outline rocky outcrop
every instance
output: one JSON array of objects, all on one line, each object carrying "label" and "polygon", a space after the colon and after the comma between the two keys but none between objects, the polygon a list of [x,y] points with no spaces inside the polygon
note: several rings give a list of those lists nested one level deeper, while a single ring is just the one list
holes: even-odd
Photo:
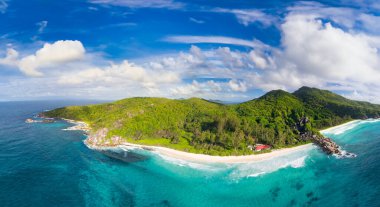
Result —
[{"label": "rocky outcrop", "polygon": [[320,146],[322,150],[328,154],[331,154],[342,155],[342,151],[340,149],[339,145],[338,145],[329,138],[323,137],[325,136],[317,135],[313,134],[312,132],[307,130],[305,126],[309,123],[309,119],[306,117],[302,117],[299,121],[296,126],[300,134],[300,136],[301,140],[305,141],[310,140],[316,144],[316,145]]},{"label": "rocky outcrop", "polygon": [[123,140],[123,138],[119,136],[113,136],[109,138],[107,135],[109,131],[108,128],[102,128],[93,133],[91,133],[85,141],[85,144],[92,147],[109,147],[116,146],[122,144]]},{"label": "rocky outcrop", "polygon": [[85,141],[86,144],[90,146],[96,146],[100,144],[106,137],[108,133],[108,129],[107,128],[103,128],[99,130],[90,134],[89,135]]},{"label": "rocky outcrop", "polygon": [[322,136],[313,135],[312,140],[314,143],[320,146],[322,150],[328,154],[333,154],[342,155],[342,151],[340,149],[339,145],[338,145],[329,138],[321,137]]}]

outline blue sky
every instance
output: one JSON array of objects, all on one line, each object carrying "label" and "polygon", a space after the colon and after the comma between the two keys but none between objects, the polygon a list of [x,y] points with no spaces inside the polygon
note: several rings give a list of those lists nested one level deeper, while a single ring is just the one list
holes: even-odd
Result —
[{"label": "blue sky", "polygon": [[331,1],[258,1],[226,0],[204,1],[200,0],[186,1],[164,0],[149,1],[119,0],[74,0],[58,1],[36,0],[0,0],[0,77],[0,100],[63,99],[116,99],[138,96],[156,96],[174,98],[199,97],[233,101],[249,100],[273,89],[283,89],[291,92],[304,85],[332,90],[350,98],[380,103],[380,58],[378,50],[380,46],[380,2],[363,0]]}]

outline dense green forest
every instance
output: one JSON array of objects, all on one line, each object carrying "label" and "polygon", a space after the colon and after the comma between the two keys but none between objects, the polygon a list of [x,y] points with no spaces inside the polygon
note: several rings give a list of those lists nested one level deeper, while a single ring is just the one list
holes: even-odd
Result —
[{"label": "dense green forest", "polygon": [[[190,152],[223,155],[252,154],[247,146],[258,143],[270,145],[274,148],[279,148],[303,144],[310,141],[301,138],[300,133],[318,134],[318,130],[324,128],[340,124],[353,119],[376,118],[380,116],[380,105],[350,100],[329,91],[306,87],[303,87],[293,93],[289,93],[281,90],[272,91],[259,98],[239,104],[225,105],[197,98],[192,98],[184,100],[175,100],[163,98],[129,98],[111,103],[85,106],[71,106],[50,111],[44,113],[47,117],[65,118],[84,121],[90,124],[94,132],[103,128],[109,129],[107,137],[120,136],[129,142],[150,145],[160,145]],[[308,123],[299,123],[307,117]]]}]

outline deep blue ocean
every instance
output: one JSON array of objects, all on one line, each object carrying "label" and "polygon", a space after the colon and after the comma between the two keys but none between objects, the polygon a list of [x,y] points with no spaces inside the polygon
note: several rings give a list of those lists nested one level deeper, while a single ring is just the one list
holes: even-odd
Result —
[{"label": "deep blue ocean", "polygon": [[326,134],[332,138],[347,151],[357,154],[357,158],[347,159],[338,159],[332,156],[327,156],[315,147],[282,157],[261,162],[242,164],[208,164],[192,163],[160,156],[150,152],[134,151],[145,158],[131,163],[109,157],[101,153],[88,149],[83,143],[85,136],[80,131],[64,131],[70,124],[63,122],[45,124],[39,123],[27,124],[24,120],[44,110],[66,105],[85,104],[86,102],[67,102],[41,101],[37,102],[10,102],[0,103],[0,207],[41,206],[65,206],[69,207],[80,206],[194,206],[198,207],[211,206],[323,206],[380,206],[380,121],[360,121]]}]

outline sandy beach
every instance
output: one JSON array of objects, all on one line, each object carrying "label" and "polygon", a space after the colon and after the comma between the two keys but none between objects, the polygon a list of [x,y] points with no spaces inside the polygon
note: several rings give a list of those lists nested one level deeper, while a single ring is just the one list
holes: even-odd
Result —
[{"label": "sandy beach", "polygon": [[[278,157],[284,156],[301,151],[308,150],[315,148],[317,146],[312,143],[294,147],[273,150],[273,151],[267,153],[250,155],[236,156],[215,156],[202,154],[198,154],[181,151],[164,147],[142,145],[125,142],[114,147],[119,147],[129,151],[132,148],[138,148],[152,151],[160,155],[182,160],[205,163],[242,163],[255,162],[262,161]],[[359,120],[354,120],[343,124],[319,131],[322,133],[329,133],[334,132],[338,130],[344,129],[358,121]],[[111,147],[88,146],[89,148],[101,150],[102,149],[108,149]]]},{"label": "sandy beach", "polygon": [[300,151],[313,149],[315,147],[312,143],[290,148],[286,148],[275,150],[271,152],[260,154],[241,156],[214,156],[202,154],[198,154],[185,152],[163,147],[151,146],[140,145],[136,144],[126,143],[116,147],[126,148],[127,149],[131,147],[135,147],[150,150],[161,155],[166,156],[173,158],[178,159],[189,161],[207,163],[239,163],[256,162],[270,159],[283,156]]},{"label": "sandy beach", "polygon": [[350,121],[346,123],[332,127],[325,129],[320,131],[320,133],[336,133],[338,131],[344,131],[340,129],[345,129],[349,126],[350,126],[359,121],[361,120],[353,120],[351,121]]}]

